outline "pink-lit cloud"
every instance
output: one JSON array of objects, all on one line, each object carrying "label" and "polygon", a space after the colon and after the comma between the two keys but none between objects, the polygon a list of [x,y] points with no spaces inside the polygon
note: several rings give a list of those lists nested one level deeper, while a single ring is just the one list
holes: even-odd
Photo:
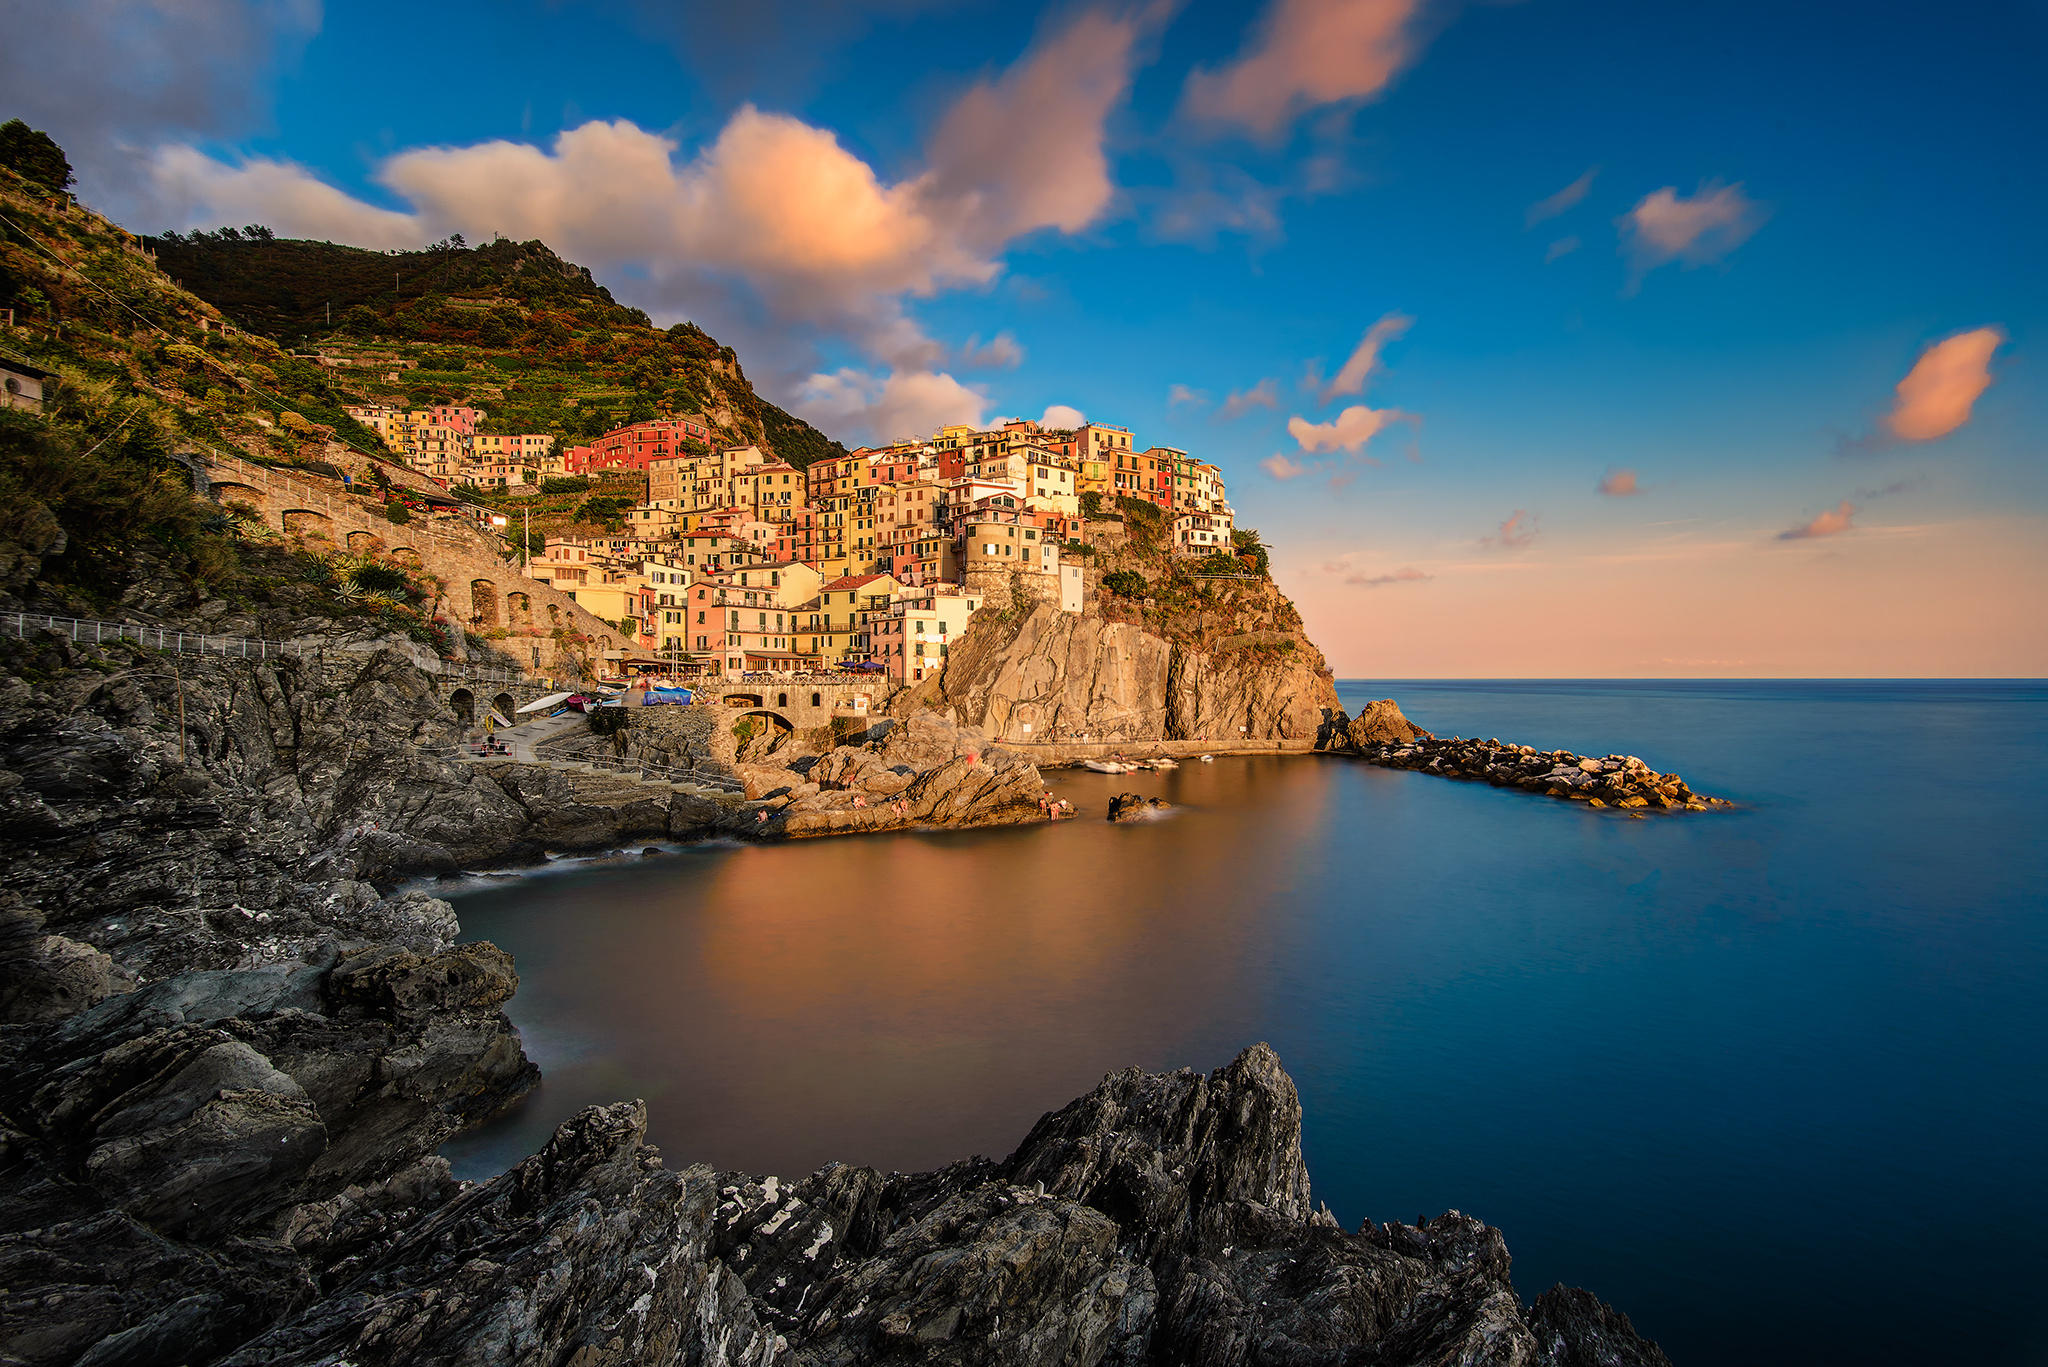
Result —
[{"label": "pink-lit cloud", "polygon": [[1176,381],[1169,386],[1167,403],[1169,408],[1193,407],[1197,408],[1207,406],[1210,401],[1209,396],[1206,392]]},{"label": "pink-lit cloud", "polygon": [[1277,382],[1270,378],[1266,378],[1247,389],[1233,392],[1226,397],[1216,416],[1218,421],[1230,421],[1256,409],[1277,409],[1279,402]]},{"label": "pink-lit cloud", "polygon": [[1586,197],[1599,171],[1598,166],[1587,170],[1569,184],[1534,204],[1526,212],[1525,227],[1530,227],[1564,213],[1578,204]]},{"label": "pink-lit cloud", "polygon": [[1373,409],[1363,404],[1346,407],[1331,421],[1315,424],[1298,415],[1289,418],[1287,429],[1303,452],[1336,451],[1357,452],[1390,424],[1407,419],[1411,416],[1397,409]]},{"label": "pink-lit cloud", "polygon": [[1386,343],[1402,336],[1412,325],[1415,319],[1398,313],[1387,313],[1371,325],[1339,371],[1319,392],[1319,402],[1329,403],[1334,397],[1361,394],[1379,366],[1381,350]]},{"label": "pink-lit cloud", "polygon": [[1821,512],[1808,522],[1779,533],[1777,539],[1790,541],[1831,537],[1854,530],[1852,520],[1857,510],[1857,506],[1844,499],[1833,509]]},{"label": "pink-lit cloud", "polygon": [[1638,482],[1638,476],[1634,470],[1624,468],[1610,470],[1604,474],[1596,486],[1599,493],[1611,496],[1632,496],[1643,492]]},{"label": "pink-lit cloud", "polygon": [[[260,220],[284,234],[405,247],[458,231],[471,238],[536,238],[613,280],[620,293],[662,317],[688,316],[757,344],[793,389],[830,399],[817,415],[848,411],[848,394],[952,393],[945,406],[962,410],[965,390],[938,368],[949,349],[934,343],[906,313],[906,301],[995,280],[1008,245],[1034,232],[1078,233],[1104,216],[1114,197],[1105,147],[1108,120],[1126,98],[1141,39],[1158,15],[1085,11],[1052,30],[1011,66],[973,83],[939,116],[920,167],[892,180],[845,146],[833,132],[791,116],[742,105],[708,143],[693,148],[624,120],[589,122],[561,133],[545,146],[507,140],[403,150],[386,159],[374,174],[401,204],[388,208],[351,197],[290,162],[222,161],[187,146],[159,149],[149,175],[157,200],[175,205],[183,226]],[[841,339],[904,380],[813,371],[817,341]],[[1017,349],[999,338],[965,363],[1004,365]]]},{"label": "pink-lit cloud", "polygon": [[1219,68],[1194,70],[1185,84],[1182,107],[1196,122],[1237,127],[1263,139],[1276,137],[1302,112],[1328,104],[1369,99],[1381,93],[1416,54],[1417,42],[1412,30],[1420,0],[1274,0],[1260,22],[1256,37],[1234,60]]},{"label": "pink-lit cloud", "polygon": [[1550,264],[1576,251],[1582,245],[1581,240],[1577,235],[1569,235],[1551,243],[1545,254],[1545,265]]},{"label": "pink-lit cloud", "polygon": [[1991,384],[1990,361],[2005,339],[2003,330],[1988,325],[1957,333],[1928,347],[1897,386],[1894,406],[1883,422],[1889,434],[1903,441],[1927,441],[1948,435],[1969,421],[1974,405]]},{"label": "pink-lit cloud", "polygon": [[1311,465],[1298,462],[1290,458],[1285,453],[1276,453],[1259,462],[1260,468],[1272,478],[1279,481],[1288,481],[1311,472],[1315,467]]},{"label": "pink-lit cloud", "polygon": [[1495,532],[1482,539],[1483,544],[1501,549],[1519,549],[1527,546],[1535,540],[1539,532],[1537,516],[1517,508],[1510,516],[1501,523]]},{"label": "pink-lit cloud", "polygon": [[1704,183],[1692,197],[1681,196],[1674,187],[1664,187],[1642,198],[1619,222],[1623,252],[1630,258],[1635,279],[1675,259],[1690,268],[1723,258],[1750,238],[1768,217],[1766,208],[1747,197],[1741,184]]}]

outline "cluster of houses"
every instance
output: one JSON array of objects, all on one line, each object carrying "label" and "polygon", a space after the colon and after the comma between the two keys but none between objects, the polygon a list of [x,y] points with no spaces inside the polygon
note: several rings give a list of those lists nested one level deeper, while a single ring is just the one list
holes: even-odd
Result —
[{"label": "cluster of houses", "polygon": [[539,437],[480,435],[476,409],[448,407],[403,414],[366,408],[351,411],[420,471],[436,479],[512,488],[551,475],[630,471],[645,476],[645,493],[614,536],[553,536],[527,559],[526,575],[558,588],[638,641],[629,661],[664,673],[792,673],[839,669],[871,671],[909,685],[937,670],[976,609],[1029,599],[1079,612],[1084,601],[1083,567],[1062,549],[1082,536],[1084,498],[1131,499],[1154,505],[1177,553],[1197,557],[1232,548],[1233,515],[1218,468],[1171,447],[1138,448],[1127,428],[1091,423],[1066,431],[1017,420],[991,429],[945,426],[929,439],[865,448],[796,468],[752,446],[721,447],[695,417],[674,417],[630,425],[559,453]]}]

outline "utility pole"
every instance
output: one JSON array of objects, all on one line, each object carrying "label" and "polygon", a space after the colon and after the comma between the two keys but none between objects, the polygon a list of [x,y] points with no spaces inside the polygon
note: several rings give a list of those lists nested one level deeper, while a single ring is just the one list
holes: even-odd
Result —
[{"label": "utility pole", "polygon": [[523,511],[524,517],[524,527],[522,539],[522,573],[526,571],[530,558],[530,519],[531,509],[529,504]]}]

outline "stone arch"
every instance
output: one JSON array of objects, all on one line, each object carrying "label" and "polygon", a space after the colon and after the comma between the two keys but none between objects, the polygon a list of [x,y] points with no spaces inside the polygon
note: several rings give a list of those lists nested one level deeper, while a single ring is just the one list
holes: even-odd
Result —
[{"label": "stone arch", "polygon": [[473,692],[466,687],[458,687],[450,694],[449,705],[457,720],[466,727],[475,723],[475,704]]},{"label": "stone arch", "polygon": [[776,695],[776,707],[785,709],[789,706],[788,695],[785,691]]},{"label": "stone arch", "polygon": [[724,696],[722,700],[726,705],[739,707],[760,709],[765,705],[761,694],[749,693],[732,693]]},{"label": "stone arch", "polygon": [[505,599],[507,625],[526,626],[531,624],[532,611],[530,594],[520,591],[507,592]]},{"label": "stone arch", "polygon": [[397,562],[410,568],[418,569],[423,567],[423,561],[417,550],[410,546],[392,547],[388,554]]},{"label": "stone arch", "polygon": [[280,524],[286,535],[331,539],[332,520],[326,513],[315,510],[294,508],[284,510],[280,516]]},{"label": "stone arch", "polygon": [[364,554],[379,552],[384,549],[382,540],[373,533],[359,530],[347,532],[346,537],[347,549],[353,553]]},{"label": "stone arch", "polygon": [[268,500],[264,491],[249,485],[232,482],[222,482],[212,484],[211,489],[214,499],[223,506],[242,504],[253,508],[260,514],[268,514]]},{"label": "stone arch", "polygon": [[516,721],[515,709],[516,703],[512,694],[508,692],[501,692],[493,697],[491,706],[497,713],[508,721]]},{"label": "stone arch", "polygon": [[813,709],[823,706],[821,692],[813,691],[810,696],[810,705]]},{"label": "stone arch", "polygon": [[755,708],[743,712],[734,719],[732,725],[735,744],[735,758],[743,762],[756,761],[774,753],[792,740],[796,731],[793,724],[777,712],[764,708]]},{"label": "stone arch", "polygon": [[497,586],[491,579],[480,578],[472,581],[470,588],[472,626],[481,631],[496,629],[500,624],[500,615]]}]

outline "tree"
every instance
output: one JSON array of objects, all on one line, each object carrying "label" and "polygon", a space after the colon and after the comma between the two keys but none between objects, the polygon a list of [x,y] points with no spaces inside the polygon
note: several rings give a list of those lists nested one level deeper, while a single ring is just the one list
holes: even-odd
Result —
[{"label": "tree", "polygon": [[73,169],[58,144],[45,133],[32,128],[19,119],[13,119],[0,126],[0,162],[25,178],[59,194],[68,190],[75,180]]},{"label": "tree", "polygon": [[1093,520],[1100,518],[1103,512],[1103,497],[1100,491],[1087,491],[1078,496],[1080,511],[1084,519]]},{"label": "tree", "polygon": [[1143,575],[1131,570],[1118,570],[1104,576],[1101,582],[1102,588],[1116,595],[1127,598],[1139,598],[1144,596],[1149,586]]},{"label": "tree", "polygon": [[1262,576],[1269,574],[1269,555],[1257,530],[1246,528],[1233,531],[1233,547],[1239,559],[1255,573]]},{"label": "tree", "polygon": [[274,231],[264,225],[256,224],[247,225],[241,230],[244,237],[252,241],[272,241],[275,237]]},{"label": "tree", "polygon": [[395,525],[406,525],[412,520],[411,510],[401,501],[394,500],[386,503],[386,516],[388,521]]}]

